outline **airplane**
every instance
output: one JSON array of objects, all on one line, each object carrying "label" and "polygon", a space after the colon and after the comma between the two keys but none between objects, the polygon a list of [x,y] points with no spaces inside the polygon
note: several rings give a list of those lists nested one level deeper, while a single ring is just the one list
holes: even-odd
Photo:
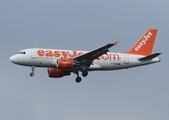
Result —
[{"label": "airplane", "polygon": [[156,29],[149,29],[136,43],[130,50],[124,53],[115,53],[109,52],[109,48],[113,46],[117,46],[117,42],[111,43],[94,50],[90,51],[65,50],[55,49],[51,49],[35,48],[25,49],[20,51],[16,54],[10,57],[10,61],[13,63],[24,66],[28,66],[31,67],[31,71],[30,76],[34,76],[34,71],[35,67],[42,67],[47,68],[48,73],[49,77],[54,78],[60,78],[66,76],[71,75],[71,73],[75,73],[77,76],[75,80],[78,84],[83,79],[79,76],[79,72],[82,72],[82,76],[85,77],[87,76],[89,71],[100,71],[113,70],[126,69],[150,64],[162,61],[157,57],[162,53],[156,53],[152,54],[152,51],[154,44],[156,36],[158,30]]}]

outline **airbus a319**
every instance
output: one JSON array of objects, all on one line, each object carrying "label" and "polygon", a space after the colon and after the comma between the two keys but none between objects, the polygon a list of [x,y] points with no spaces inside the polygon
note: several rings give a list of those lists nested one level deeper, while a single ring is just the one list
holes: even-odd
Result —
[{"label": "airbus a319", "polygon": [[78,84],[82,80],[80,76],[79,77],[79,72],[81,72],[83,77],[85,77],[88,75],[88,71],[100,71],[113,70],[124,69],[141,66],[150,64],[158,62],[160,62],[160,58],[156,57],[162,53],[156,53],[152,54],[152,51],[156,36],[157,32],[157,29],[149,29],[136,43],[130,50],[124,53],[117,53],[109,52],[110,47],[118,45],[117,44],[117,42],[111,43],[97,49],[90,51],[67,50],[53,49],[34,48],[26,49],[20,51],[16,54],[10,57],[10,61],[16,64],[24,66],[28,66],[31,67],[31,71],[30,76],[34,76],[34,71],[35,67],[43,67],[48,68],[48,73],[49,77],[54,78],[58,78],[70,75],[71,73],[75,73],[77,76],[75,80]]}]

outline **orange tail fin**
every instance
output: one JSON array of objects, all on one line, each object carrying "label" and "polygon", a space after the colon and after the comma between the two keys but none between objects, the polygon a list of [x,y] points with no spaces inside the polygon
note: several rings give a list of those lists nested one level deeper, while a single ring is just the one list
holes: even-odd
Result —
[{"label": "orange tail fin", "polygon": [[152,52],[152,51],[154,44],[157,32],[157,29],[149,29],[139,40],[128,52],[125,53],[130,54],[134,54],[147,56],[151,54]]}]

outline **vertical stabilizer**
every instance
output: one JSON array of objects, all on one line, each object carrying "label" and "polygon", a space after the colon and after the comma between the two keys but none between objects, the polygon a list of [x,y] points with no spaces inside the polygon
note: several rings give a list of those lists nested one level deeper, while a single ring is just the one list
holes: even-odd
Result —
[{"label": "vertical stabilizer", "polygon": [[128,52],[125,53],[130,54],[134,54],[147,56],[151,54],[152,52],[152,51],[154,44],[157,32],[157,29],[149,29],[138,41]]}]

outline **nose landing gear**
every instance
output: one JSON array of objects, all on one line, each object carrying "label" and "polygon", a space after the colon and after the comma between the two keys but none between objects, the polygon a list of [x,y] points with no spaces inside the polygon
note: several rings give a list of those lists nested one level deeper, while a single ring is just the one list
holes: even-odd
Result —
[{"label": "nose landing gear", "polygon": [[35,75],[34,74],[32,71],[30,74],[31,77]]},{"label": "nose landing gear", "polygon": [[31,71],[30,75],[31,77],[34,76],[34,71],[35,67],[33,65],[31,68],[32,73]]}]

